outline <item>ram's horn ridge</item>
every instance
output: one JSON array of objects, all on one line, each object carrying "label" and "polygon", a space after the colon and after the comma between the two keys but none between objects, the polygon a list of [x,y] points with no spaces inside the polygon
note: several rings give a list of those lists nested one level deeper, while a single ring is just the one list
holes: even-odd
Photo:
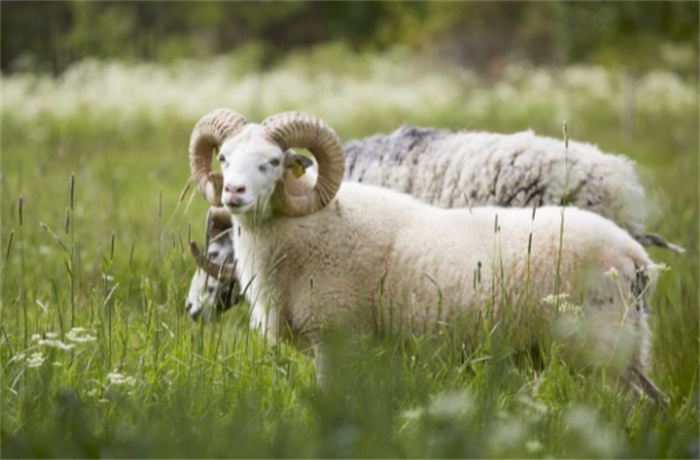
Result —
[{"label": "ram's horn ridge", "polygon": [[284,151],[290,148],[307,148],[314,156],[318,164],[318,172],[316,185],[304,195],[290,195],[283,186],[276,189],[276,196],[284,213],[288,216],[301,216],[314,213],[323,208],[335,197],[343,179],[345,168],[345,159],[343,147],[334,130],[324,121],[308,114],[297,112],[285,112],[268,118],[261,124],[266,128],[270,140],[276,143]]},{"label": "ram's horn ridge", "polygon": [[213,152],[219,149],[224,141],[238,132],[245,126],[246,122],[245,118],[233,110],[223,108],[219,108],[201,118],[193,130],[190,141],[189,152],[189,160],[192,178],[198,190],[208,202],[215,206],[221,206],[221,193],[223,185],[222,175],[216,172],[212,173],[211,165]]}]

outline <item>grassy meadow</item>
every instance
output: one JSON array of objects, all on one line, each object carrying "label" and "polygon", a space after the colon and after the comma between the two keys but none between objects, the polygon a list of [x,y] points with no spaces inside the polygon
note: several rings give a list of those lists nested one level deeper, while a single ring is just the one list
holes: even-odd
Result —
[{"label": "grassy meadow", "polygon": [[[641,74],[633,83],[624,74],[594,66],[535,68],[526,63],[509,65],[494,79],[410,55],[399,49],[389,53],[356,55],[336,44],[293,55],[263,72],[258,49],[248,46],[227,57],[162,65],[87,60],[73,66],[60,79],[23,73],[4,77],[2,91],[1,269],[0,273],[1,451],[3,457],[460,457],[698,458],[699,311],[698,306],[698,85],[663,70]],[[231,107],[255,121],[284,110],[302,110],[326,119],[344,141],[394,129],[405,123],[461,129],[512,132],[532,129],[538,134],[561,137],[562,120],[567,120],[571,139],[597,144],[603,151],[626,154],[636,161],[649,199],[647,228],[686,248],[684,256],[651,247],[652,258],[671,267],[662,275],[653,298],[653,379],[671,398],[667,410],[568,370],[551,347],[539,368],[517,360],[511,346],[494,325],[484,325],[474,349],[465,350],[446,336],[437,343],[426,338],[365,340],[350,352],[342,346],[326,392],[316,388],[312,358],[284,344],[270,343],[244,325],[245,305],[236,308],[211,325],[195,324],[184,313],[184,301],[195,266],[186,248],[189,236],[202,242],[207,204],[192,189],[179,199],[190,174],[186,157],[191,129],[200,116],[219,106]]]}]

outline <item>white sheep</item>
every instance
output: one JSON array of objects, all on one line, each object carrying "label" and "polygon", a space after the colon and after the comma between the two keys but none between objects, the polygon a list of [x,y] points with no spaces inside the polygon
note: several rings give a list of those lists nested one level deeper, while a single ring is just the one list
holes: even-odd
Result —
[{"label": "white sheep", "polygon": [[[231,215],[222,208],[211,207],[206,218],[206,232],[207,236],[206,257],[200,260],[199,250],[196,245],[191,242],[190,247],[199,265],[192,279],[186,302],[186,311],[195,322],[200,319],[206,322],[210,321],[215,314],[224,312],[242,300],[240,293],[239,285],[235,279],[228,279],[224,282],[219,282],[220,272],[219,267],[226,267],[234,258],[233,241],[231,234]],[[209,267],[209,263],[216,264]]]},{"label": "white sheep", "polygon": [[[411,126],[404,126],[389,135],[379,134],[345,144],[346,164],[344,180],[378,185],[409,194],[428,204],[446,208],[492,205],[511,207],[525,207],[535,205],[560,205],[565,196],[569,205],[590,210],[610,219],[631,233],[642,245],[663,247],[679,252],[684,250],[655,234],[642,232],[646,213],[644,192],[636,177],[632,161],[623,156],[603,153],[595,146],[571,141],[566,151],[562,141],[535,135],[530,131],[506,135],[478,132],[453,133],[449,130]],[[188,310],[194,318],[214,305],[217,282],[212,280],[203,269],[198,269],[193,277],[188,298]],[[210,294],[202,290],[203,280],[207,280]],[[222,282],[226,285],[236,283],[235,278]]]},{"label": "white sheep", "polygon": [[680,252],[684,250],[657,235],[643,233],[646,214],[644,191],[634,171],[634,162],[624,156],[604,153],[594,145],[571,141],[566,149],[561,140],[535,135],[531,130],[508,135],[485,132],[453,132],[444,129],[404,126],[389,135],[379,134],[345,144],[346,168],[345,180],[378,185],[409,194],[426,203],[445,208],[489,205],[513,207],[566,204],[589,210],[612,220],[646,246],[657,246]]},{"label": "white sheep", "polygon": [[[341,330],[351,334],[373,333],[379,329],[408,334],[439,329],[441,324],[460,325],[460,319],[483,311],[487,304],[493,317],[517,320],[523,306],[534,300],[541,315],[555,316],[552,306],[540,300],[552,294],[565,294],[581,303],[595,353],[606,363],[622,363],[621,371],[625,381],[659,400],[663,395],[643,372],[650,338],[644,309],[653,288],[654,265],[640,244],[609,220],[581,209],[567,208],[565,218],[560,207],[543,207],[534,214],[531,209],[481,208],[448,210],[427,206],[406,195],[378,187],[354,183],[342,183],[345,167],[343,148],[333,130],[323,121],[302,113],[283,113],[266,119],[262,124],[247,124],[244,118],[231,110],[219,109],[202,118],[195,127],[190,141],[190,165],[195,185],[211,204],[225,207],[233,216],[236,257],[235,272],[242,285],[251,286],[246,295],[252,306],[251,324],[273,337],[312,345],[318,370],[325,360],[324,338],[327,331]],[[295,159],[286,149],[307,148],[318,161],[318,174],[312,187],[293,186],[289,172]],[[212,152],[217,151],[223,173],[211,172]]]}]

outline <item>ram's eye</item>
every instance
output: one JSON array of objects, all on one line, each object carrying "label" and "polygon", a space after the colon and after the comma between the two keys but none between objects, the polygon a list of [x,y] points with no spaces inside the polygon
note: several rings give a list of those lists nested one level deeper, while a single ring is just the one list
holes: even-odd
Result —
[{"label": "ram's eye", "polygon": [[215,260],[218,257],[219,253],[218,251],[213,251],[208,254],[208,258],[211,260]]},{"label": "ram's eye", "polygon": [[271,166],[276,167],[280,165],[280,160],[276,158],[270,161],[270,165],[273,165]]},{"label": "ram's eye", "polygon": [[259,169],[259,171],[264,173],[265,172],[267,171],[267,164],[262,164],[264,165],[260,165],[258,169]]},{"label": "ram's eye", "polygon": [[222,153],[218,155],[218,159],[220,162],[224,162],[225,161],[225,157],[223,153]]}]

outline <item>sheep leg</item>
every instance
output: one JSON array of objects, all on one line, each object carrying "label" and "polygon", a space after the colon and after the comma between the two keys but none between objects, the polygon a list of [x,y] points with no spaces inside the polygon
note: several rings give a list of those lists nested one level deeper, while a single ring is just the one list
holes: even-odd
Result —
[{"label": "sheep leg", "polygon": [[658,387],[644,372],[644,371],[636,366],[632,366],[629,370],[634,380],[630,380],[630,383],[635,387],[639,389],[649,398],[662,405],[662,407],[666,408],[670,398],[662,392]]},{"label": "sheep leg", "polygon": [[314,359],[314,363],[316,374],[316,383],[319,388],[324,389],[327,387],[328,375],[327,377],[328,369],[328,353],[325,345],[318,343],[313,345]]},{"label": "sheep leg", "polygon": [[635,373],[640,384],[645,393],[650,397],[665,407],[671,399],[661,391],[657,386],[642,370],[636,369]]}]

